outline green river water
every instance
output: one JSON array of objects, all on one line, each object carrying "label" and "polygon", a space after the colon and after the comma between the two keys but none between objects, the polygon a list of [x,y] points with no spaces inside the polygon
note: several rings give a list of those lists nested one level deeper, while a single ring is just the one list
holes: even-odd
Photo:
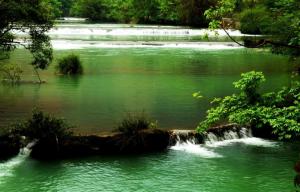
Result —
[{"label": "green river water", "polygon": [[[205,111],[210,107],[209,102],[212,98],[232,94],[235,90],[231,82],[239,79],[240,73],[254,70],[263,72],[268,80],[261,89],[267,91],[289,85],[292,67],[287,57],[270,54],[266,51],[229,47],[222,48],[213,45],[205,46],[192,44],[196,37],[180,35],[158,37],[151,35],[151,40],[167,42],[167,46],[146,45],[136,44],[136,36],[117,36],[106,34],[98,37],[93,34],[75,33],[72,25],[74,36],[59,33],[51,36],[59,41],[54,46],[55,59],[70,53],[77,53],[83,61],[84,75],[76,77],[67,77],[55,75],[54,64],[49,70],[41,72],[41,77],[48,82],[42,85],[26,84],[15,86],[0,84],[0,129],[28,117],[35,106],[46,111],[65,118],[72,124],[76,126],[75,131],[82,134],[100,133],[113,130],[126,113],[143,111],[158,122],[159,127],[165,129],[194,129],[199,121],[205,117]],[[202,146],[189,144],[160,153],[140,156],[99,157],[49,162],[39,162],[22,155],[6,162],[0,163],[0,192],[69,191],[73,192],[82,191],[132,191],[217,192],[274,192],[293,191],[293,166],[299,155],[300,151],[297,144],[281,143],[252,138],[240,139],[235,142],[223,142],[212,146],[206,145]],[[8,62],[21,64],[24,71],[23,80],[34,80],[36,76],[29,64],[30,56],[24,49],[17,49]],[[200,100],[193,99],[192,94],[200,90],[204,98]],[[178,46],[169,42],[180,40],[191,44]],[[137,40],[148,42],[149,35]],[[106,32],[116,30],[109,28]],[[84,25],[78,29],[85,29]]]}]

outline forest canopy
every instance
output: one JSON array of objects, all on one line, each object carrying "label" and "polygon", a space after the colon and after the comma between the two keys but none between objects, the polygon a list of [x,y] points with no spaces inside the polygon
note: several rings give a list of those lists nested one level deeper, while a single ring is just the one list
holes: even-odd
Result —
[{"label": "forest canopy", "polygon": [[215,4],[215,0],[208,1],[200,0],[68,0],[55,0],[59,2],[62,7],[61,16],[74,16],[87,18],[92,21],[127,23],[141,23],[146,24],[150,23],[161,24],[187,25],[201,27],[207,27],[208,23],[204,15],[204,11],[208,9],[211,6]]}]

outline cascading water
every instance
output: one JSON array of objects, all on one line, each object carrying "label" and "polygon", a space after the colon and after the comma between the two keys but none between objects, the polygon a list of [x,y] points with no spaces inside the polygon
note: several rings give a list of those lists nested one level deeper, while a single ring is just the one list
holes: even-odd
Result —
[{"label": "cascading water", "polygon": [[[243,47],[229,41],[226,33],[222,30],[194,29],[181,27],[167,26],[137,25],[107,24],[66,23],[64,24],[59,24],[49,31],[48,34],[51,38],[54,49],[72,49],[95,48],[137,48],[144,47],[181,48],[188,48],[208,50],[229,49],[239,49]],[[233,37],[240,39],[244,36],[253,36],[251,35],[246,35],[237,30],[229,30],[228,33]],[[28,31],[19,31],[15,30],[13,33],[22,39],[28,35]]]},{"label": "cascading water", "polygon": [[275,142],[266,140],[259,138],[253,137],[252,134],[251,129],[243,128],[239,129],[235,128],[231,130],[218,131],[217,133],[212,131],[205,134],[201,135],[203,137],[202,142],[199,142],[199,136],[193,131],[187,132],[189,131],[173,131],[175,140],[174,145],[169,148],[173,150],[183,151],[189,153],[193,153],[205,158],[211,158],[222,157],[219,153],[214,152],[214,148],[219,147],[230,145],[236,143],[240,143],[244,144],[265,147],[274,147],[278,144]]},{"label": "cascading water", "polygon": [[35,145],[36,141],[32,141],[34,142],[29,143],[26,147],[22,148],[17,156],[5,162],[1,163],[0,164],[0,185],[3,181],[1,180],[5,180],[5,177],[8,177],[13,175],[13,170],[23,162],[25,161],[27,157],[29,157],[31,150],[31,148]]}]

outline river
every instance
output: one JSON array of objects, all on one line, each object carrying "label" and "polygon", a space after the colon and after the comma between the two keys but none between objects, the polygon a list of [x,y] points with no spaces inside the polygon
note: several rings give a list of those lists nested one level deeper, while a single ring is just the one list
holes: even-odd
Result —
[{"label": "river", "polygon": [[[40,86],[29,84],[18,86],[0,85],[0,127],[5,127],[11,123],[28,117],[33,107],[38,107],[48,112],[64,117],[74,126],[76,131],[85,134],[111,131],[128,112],[139,112],[143,111],[158,122],[159,127],[165,129],[194,129],[200,120],[204,118],[207,110],[210,106],[209,102],[212,98],[228,95],[236,91],[233,87],[232,82],[238,80],[242,72],[247,72],[252,70],[263,71],[268,81],[263,86],[264,91],[289,85],[292,67],[287,57],[274,55],[262,50],[246,49],[227,41],[224,35],[220,30],[218,36],[207,30],[188,29],[175,27],[143,26],[132,27],[128,25],[70,24],[61,24],[50,32],[54,49],[54,62],[47,71],[41,71],[41,77],[48,82]],[[55,75],[55,66],[57,59],[71,53],[78,54],[83,62],[84,75],[76,77],[66,77]],[[23,80],[38,80],[30,64],[30,55],[23,49],[18,49],[12,54],[9,62],[19,64],[24,71],[22,76]],[[198,91],[205,97],[201,100],[197,100],[191,95]],[[200,41],[204,34],[209,34],[208,39]],[[239,39],[241,34],[236,31],[231,31]]]},{"label": "river", "polygon": [[[194,129],[200,120],[204,118],[206,111],[210,106],[209,101],[215,97],[221,97],[235,92],[232,82],[239,79],[241,73],[253,70],[264,72],[267,81],[262,88],[262,92],[289,85],[292,68],[287,57],[274,55],[264,50],[246,49],[235,45],[221,34],[217,37],[209,33],[209,39],[203,37],[208,30],[185,29],[176,27],[113,25],[81,24],[61,24],[51,31],[55,59],[71,53],[78,54],[83,62],[84,75],[73,77],[55,75],[55,63],[49,69],[41,72],[41,77],[48,82],[42,85],[24,84],[17,86],[0,84],[0,128],[4,128],[13,122],[17,122],[29,116],[32,109],[38,107],[46,111],[65,118],[72,124],[76,126],[75,131],[82,134],[98,133],[113,130],[126,113],[143,111],[158,122],[158,126],[163,129]],[[167,152],[136,156],[97,157],[47,162],[41,162],[28,158],[28,154],[22,154],[6,162],[0,163],[0,191],[13,192],[71,191],[75,192],[86,191],[120,191],[129,192],[133,191],[220,192],[261,192],[270,191],[274,192],[293,191],[293,167],[300,151],[296,144],[269,141],[256,138],[244,138],[230,141],[221,141],[205,145],[196,145],[192,143],[182,143],[172,147]],[[16,49],[8,62],[20,64],[24,71],[22,77],[25,81],[37,78],[30,65],[30,55],[23,49]],[[199,91],[205,97],[200,100],[193,99],[192,94]],[[240,38],[241,34],[232,31],[236,38]]]}]

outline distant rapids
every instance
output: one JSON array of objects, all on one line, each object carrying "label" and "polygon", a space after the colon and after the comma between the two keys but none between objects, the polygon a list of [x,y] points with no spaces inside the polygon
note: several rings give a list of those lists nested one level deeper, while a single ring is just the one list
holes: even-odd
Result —
[{"label": "distant rapids", "polygon": [[[55,49],[71,49],[94,48],[111,48],[152,47],[175,48],[188,48],[211,49],[225,49],[242,48],[230,40],[225,31],[221,30],[197,29],[187,27],[173,26],[143,25],[115,24],[97,24],[75,23],[62,23],[54,26],[47,34],[51,37],[53,45]],[[242,37],[252,37],[253,35],[242,34],[239,30],[228,30],[227,32],[238,41],[242,41]],[[15,31],[13,32],[21,38],[27,37],[29,32]]]}]

